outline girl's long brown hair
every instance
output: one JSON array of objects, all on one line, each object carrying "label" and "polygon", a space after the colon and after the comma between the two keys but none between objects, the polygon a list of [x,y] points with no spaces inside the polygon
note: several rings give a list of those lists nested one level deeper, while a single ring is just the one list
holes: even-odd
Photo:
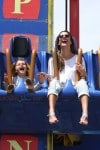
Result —
[{"label": "girl's long brown hair", "polygon": [[[15,69],[16,65],[16,64],[18,60],[12,64],[12,73],[13,77],[17,76],[18,74]],[[29,72],[30,66],[25,60],[26,69],[27,71],[26,72],[26,76],[29,76]]]}]

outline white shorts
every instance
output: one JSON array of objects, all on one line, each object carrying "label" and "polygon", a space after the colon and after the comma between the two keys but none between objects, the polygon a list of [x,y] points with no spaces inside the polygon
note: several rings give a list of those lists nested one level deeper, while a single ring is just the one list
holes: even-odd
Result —
[{"label": "white shorts", "polygon": [[74,87],[78,95],[78,98],[83,95],[85,95],[89,96],[89,91],[87,83],[88,82],[84,79],[80,79]]},{"label": "white shorts", "polygon": [[[87,83],[88,82],[84,79],[80,79],[74,87],[78,95],[78,98],[83,95],[85,95],[89,96],[89,91]],[[54,79],[51,81],[50,82],[48,89],[48,95],[53,94],[57,96],[58,96],[62,89],[63,88],[60,83],[59,80],[55,79]]]},{"label": "white shorts", "polygon": [[57,96],[58,96],[60,92],[62,89],[61,85],[60,84],[59,79],[58,81],[55,77],[54,79],[51,80],[53,81],[50,81],[48,89],[48,95],[53,94]]}]

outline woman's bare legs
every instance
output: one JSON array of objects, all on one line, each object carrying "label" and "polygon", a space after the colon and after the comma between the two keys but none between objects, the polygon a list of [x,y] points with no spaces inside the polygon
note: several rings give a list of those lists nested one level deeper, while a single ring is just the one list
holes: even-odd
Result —
[{"label": "woman's bare legs", "polygon": [[79,98],[81,99],[82,109],[82,115],[80,119],[80,124],[87,125],[88,123],[88,96],[87,95],[83,95]]},{"label": "woman's bare legs", "polygon": [[58,97],[55,95],[54,94],[50,94],[48,98],[49,98],[49,123],[54,124],[52,123],[57,123],[59,121],[56,116],[55,113],[55,108],[56,102]]}]

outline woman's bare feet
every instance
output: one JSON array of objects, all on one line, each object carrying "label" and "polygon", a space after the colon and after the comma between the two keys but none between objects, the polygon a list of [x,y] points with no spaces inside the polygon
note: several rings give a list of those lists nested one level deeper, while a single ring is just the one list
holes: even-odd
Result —
[{"label": "woman's bare feet", "polygon": [[56,116],[55,113],[49,113],[48,118],[49,116],[49,123],[52,124],[60,122],[59,121]]},{"label": "woman's bare feet", "polygon": [[87,114],[83,114],[80,119],[80,122],[79,123],[83,125],[88,125],[88,115]]}]

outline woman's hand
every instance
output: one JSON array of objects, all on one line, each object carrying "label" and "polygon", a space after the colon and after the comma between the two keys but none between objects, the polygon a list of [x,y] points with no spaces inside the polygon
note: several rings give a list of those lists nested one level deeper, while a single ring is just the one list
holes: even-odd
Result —
[{"label": "woman's hand", "polygon": [[85,69],[82,64],[76,63],[76,69],[79,73],[81,77],[86,77],[86,73]]}]

